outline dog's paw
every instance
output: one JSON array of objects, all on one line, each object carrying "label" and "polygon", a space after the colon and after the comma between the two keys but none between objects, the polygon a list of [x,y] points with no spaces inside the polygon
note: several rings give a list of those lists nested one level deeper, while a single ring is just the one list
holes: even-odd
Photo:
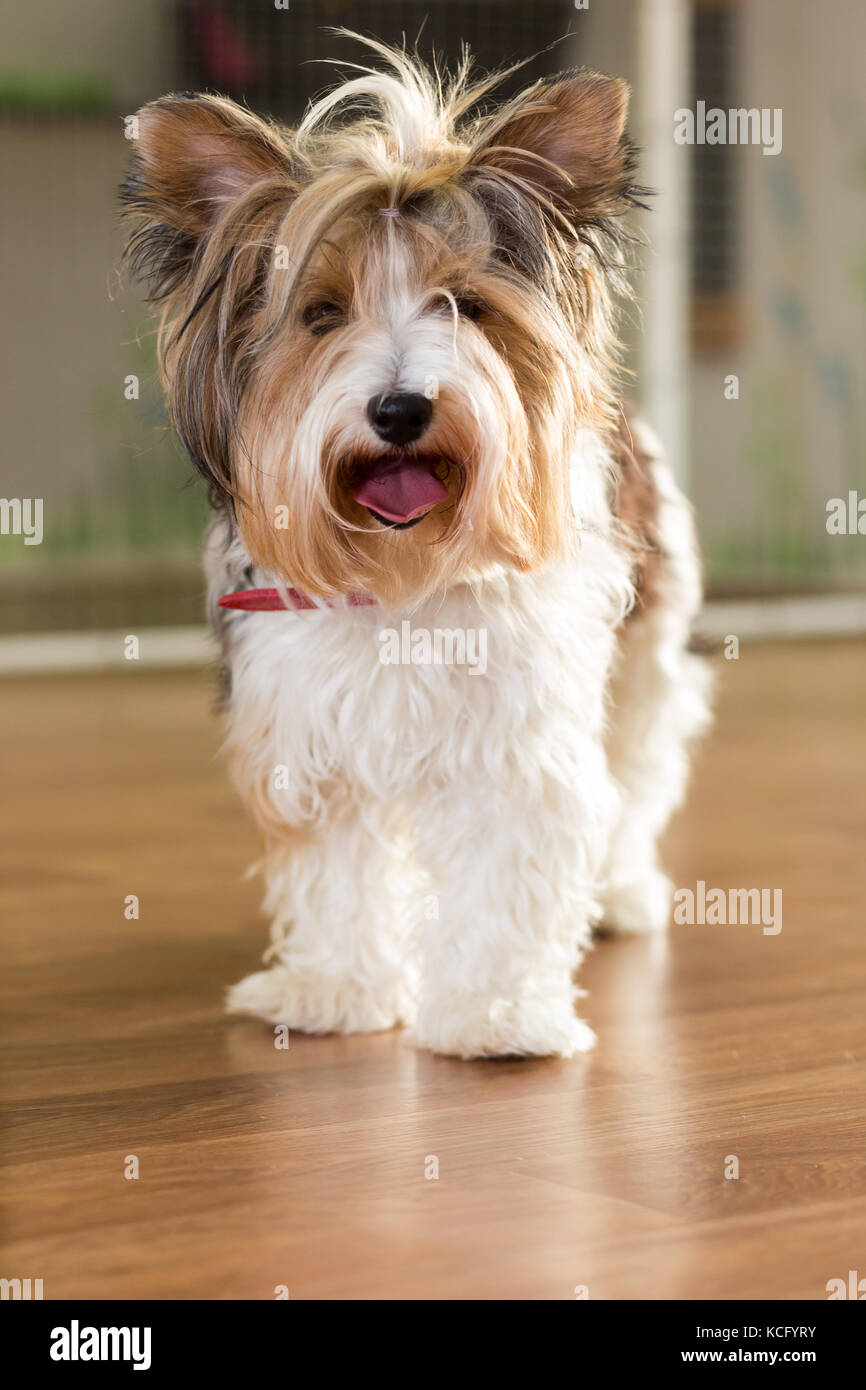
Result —
[{"label": "dog's paw", "polygon": [[603,894],[603,915],[598,929],[600,933],[646,934],[664,931],[669,924],[673,887],[669,879],[658,870],[650,869],[647,873],[630,880],[610,883]]},{"label": "dog's paw", "polygon": [[414,1020],[414,1003],[407,988],[400,981],[374,992],[355,981],[295,970],[284,964],[246,976],[228,992],[227,1008],[230,1013],[248,1013],[302,1032],[316,1034],[338,1033],[345,1034],[385,1031]]},{"label": "dog's paw", "polygon": [[486,999],[476,995],[453,993],[444,1001],[422,1003],[416,1029],[417,1045],[437,1053],[468,1059],[543,1056],[571,1057],[592,1048],[597,1040],[588,1025],[575,1016],[571,999],[548,1000],[541,996],[514,1000],[503,998]]}]

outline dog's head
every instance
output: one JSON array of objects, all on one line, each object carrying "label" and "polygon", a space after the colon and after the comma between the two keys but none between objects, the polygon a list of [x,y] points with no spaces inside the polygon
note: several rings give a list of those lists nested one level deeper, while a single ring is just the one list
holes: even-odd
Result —
[{"label": "dog's head", "polygon": [[405,55],[375,46],[387,65],[349,80],[314,105],[294,132],[280,128],[217,96],[168,96],[141,109],[133,162],[121,195],[132,226],[127,249],[131,265],[162,309],[161,363],[173,421],[192,459],[230,506],[250,556],[274,575],[324,598],[363,588],[385,599],[412,599],[497,563],[530,570],[567,545],[567,461],[576,428],[610,421],[613,412],[611,294],[619,263],[616,221],[635,201],[625,123],[628,90],[620,81],[580,71],[541,81],[491,114],[474,114],[491,83],[470,86],[465,70],[449,83]]}]

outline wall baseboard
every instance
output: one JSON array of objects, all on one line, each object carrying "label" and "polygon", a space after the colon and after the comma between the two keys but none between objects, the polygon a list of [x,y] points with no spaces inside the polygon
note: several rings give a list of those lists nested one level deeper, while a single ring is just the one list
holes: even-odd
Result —
[{"label": "wall baseboard", "polygon": [[[0,675],[28,675],[103,671],[115,669],[196,669],[218,660],[217,644],[205,625],[143,628],[138,632],[139,654],[137,661],[126,658],[126,631],[78,631],[0,636]],[[697,639],[715,643],[735,634],[741,641],[796,640],[849,637],[866,634],[866,596],[848,594],[708,602],[702,610],[694,627]]]}]

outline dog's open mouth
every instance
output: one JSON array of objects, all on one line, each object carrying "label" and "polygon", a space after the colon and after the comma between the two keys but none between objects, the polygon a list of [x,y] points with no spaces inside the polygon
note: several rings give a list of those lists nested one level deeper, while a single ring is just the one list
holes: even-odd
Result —
[{"label": "dog's open mouth", "polygon": [[443,479],[448,470],[448,462],[438,455],[397,453],[384,455],[359,469],[351,488],[354,499],[382,524],[397,529],[406,529],[419,523],[436,504],[448,498],[448,489]]}]

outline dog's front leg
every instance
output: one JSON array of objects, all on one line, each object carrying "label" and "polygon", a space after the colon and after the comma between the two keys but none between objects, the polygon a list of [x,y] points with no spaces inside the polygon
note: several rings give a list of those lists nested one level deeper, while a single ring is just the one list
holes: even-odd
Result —
[{"label": "dog's front leg", "polygon": [[552,1055],[570,1056],[594,1045],[593,1031],[574,1014],[574,973],[597,913],[595,883],[616,799],[601,748],[588,739],[583,746],[512,750],[511,764],[495,782],[476,775],[438,795],[420,813],[419,833],[438,900],[438,918],[427,924],[417,1036],[419,1044],[437,1052],[465,1057]]},{"label": "dog's front leg", "polygon": [[405,857],[372,806],[364,813],[345,805],[322,827],[286,830],[269,845],[265,867],[267,886],[264,908],[272,917],[272,944],[266,956],[270,966],[243,979],[230,991],[228,1006],[231,1012],[248,1012],[308,1033],[352,1033],[378,1031],[414,1021],[416,991],[409,949],[410,923],[398,891]]}]

